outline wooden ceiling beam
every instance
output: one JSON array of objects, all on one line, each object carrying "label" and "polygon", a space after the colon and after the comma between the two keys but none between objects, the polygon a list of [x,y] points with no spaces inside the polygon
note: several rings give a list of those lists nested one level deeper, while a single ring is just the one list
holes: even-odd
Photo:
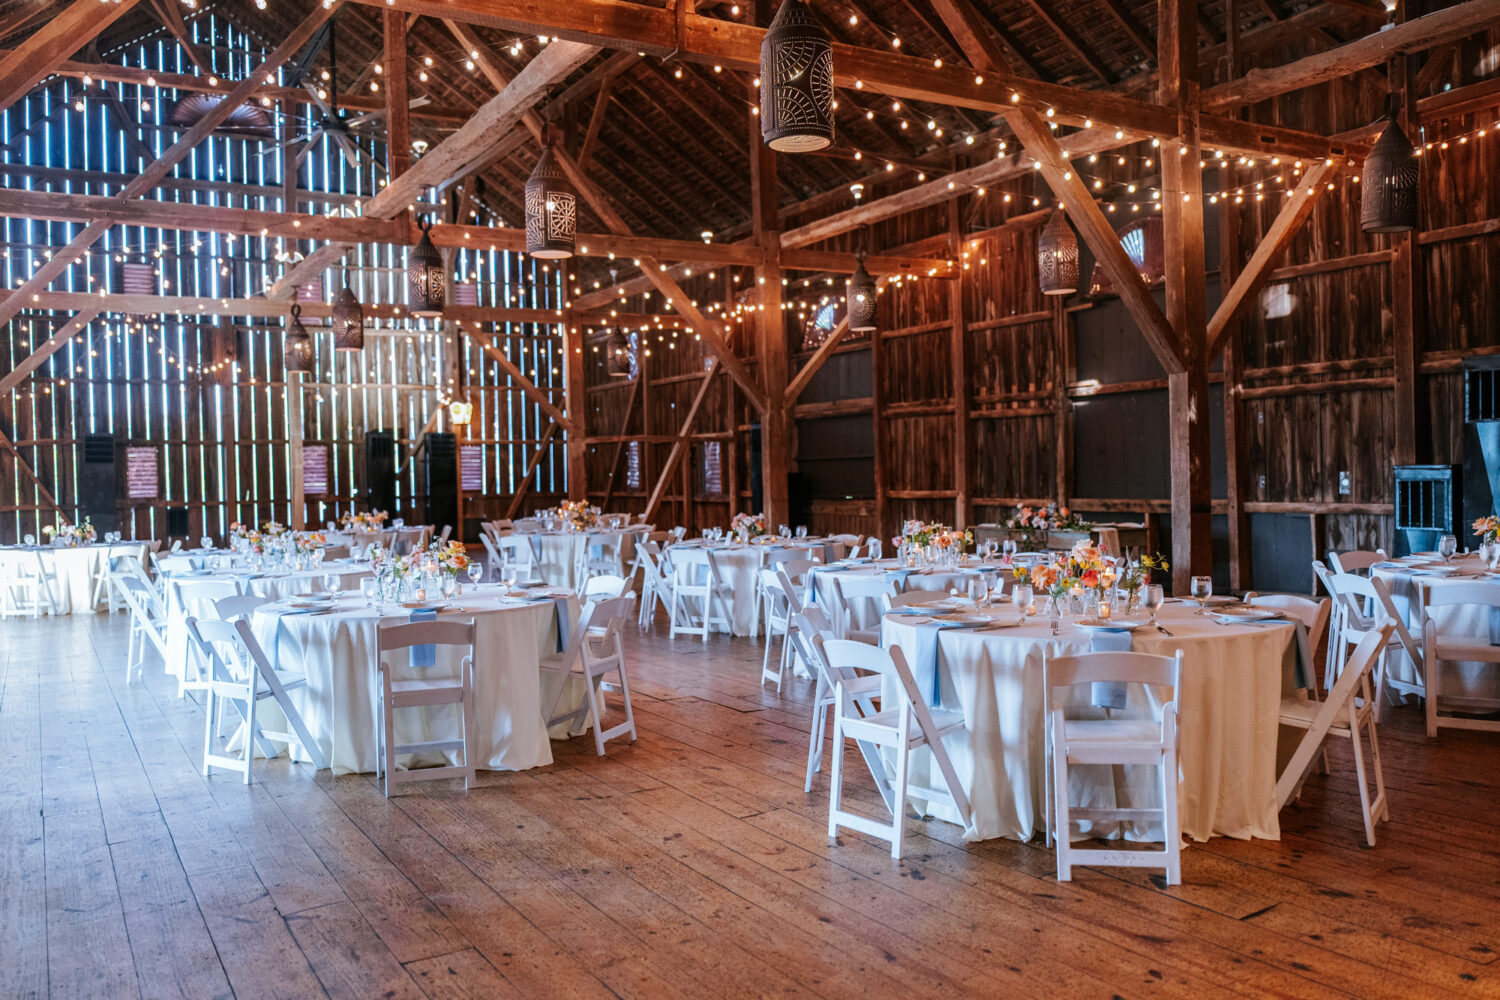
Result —
[{"label": "wooden ceiling beam", "polygon": [[0,397],[4,397],[23,382],[28,376],[92,322],[102,310],[91,302],[82,307],[47,340],[35,348],[10,371],[0,378]]},{"label": "wooden ceiling beam", "polygon": [[[95,314],[164,315],[279,319],[290,316],[293,305],[300,306],[305,321],[328,319],[333,305],[329,302],[271,300],[261,297],[217,298],[140,294],[45,291],[36,294],[35,301],[27,303],[27,310],[93,310]],[[460,324],[509,323],[516,324],[561,325],[565,319],[562,310],[450,305],[445,308],[444,318]],[[411,318],[403,305],[391,303],[370,303],[363,306],[365,318],[405,322]],[[575,315],[580,322],[595,323],[612,319],[602,312],[580,312]]]},{"label": "wooden ceiling beam", "polygon": [[193,42],[176,0],[147,0],[152,13],[175,39],[191,61],[204,76],[215,75],[210,60],[200,46]]},{"label": "wooden ceiling beam", "polygon": [[1064,24],[1045,0],[1025,0],[1026,5],[1030,7],[1037,15],[1084,64],[1091,72],[1107,85],[1115,83],[1113,75],[1092,50],[1082,43],[1075,26]]},{"label": "wooden ceiling beam", "polygon": [[[497,141],[519,124],[549,85],[573,73],[599,51],[595,47],[572,42],[556,42],[542,49],[501,93],[484,104],[464,125],[412,164],[409,170],[364,202],[363,214],[365,218],[392,219],[420,200],[424,190],[442,186],[473,169]],[[317,248],[278,280],[268,294],[275,298],[291,298],[296,287],[336,262],[354,243],[339,241]]]},{"label": "wooden ceiling beam", "polygon": [[102,5],[96,0],[74,0],[67,7],[47,20],[19,46],[0,55],[0,110],[8,108],[49,75],[56,71],[59,64],[136,6],[141,0],[126,0]]},{"label": "wooden ceiling beam", "polygon": [[1263,286],[1313,209],[1317,192],[1331,174],[1335,173],[1342,161],[1314,163],[1290,195],[1261,239],[1252,255],[1225,294],[1207,325],[1208,352],[1207,357],[1210,363],[1224,349],[1237,322],[1250,302]]},{"label": "wooden ceiling beam", "polygon": [[1204,110],[1227,110],[1255,103],[1295,90],[1300,90],[1349,75],[1359,70],[1387,62],[1395,56],[1418,51],[1475,34],[1500,21],[1500,0],[1467,0],[1452,7],[1408,21],[1313,55],[1275,67],[1251,69],[1239,78],[1206,89],[1201,93]]},{"label": "wooden ceiling beam", "polygon": [[[122,204],[141,198],[164,178],[224,121],[268,72],[274,72],[301,47],[340,6],[340,0],[336,0],[328,7],[319,6],[258,66],[230,92],[226,99],[208,111],[167,150],[124,187],[115,197]],[[93,220],[65,247],[56,253],[26,281],[11,292],[0,305],[0,324],[8,322],[34,294],[44,289],[78,259],[113,223],[107,216]]]},{"label": "wooden ceiling beam", "polygon": [[1149,37],[1144,29],[1120,0],[1101,0],[1105,8],[1131,41],[1140,51],[1148,63],[1155,63],[1156,49],[1154,40]]}]

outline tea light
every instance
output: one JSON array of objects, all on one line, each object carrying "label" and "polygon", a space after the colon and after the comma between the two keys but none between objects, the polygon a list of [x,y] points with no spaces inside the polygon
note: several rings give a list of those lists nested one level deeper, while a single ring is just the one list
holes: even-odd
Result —
[{"label": "tea light", "polygon": [[1112,602],[1107,598],[1099,600],[1098,609],[1098,615],[1101,620],[1108,620],[1111,618]]}]

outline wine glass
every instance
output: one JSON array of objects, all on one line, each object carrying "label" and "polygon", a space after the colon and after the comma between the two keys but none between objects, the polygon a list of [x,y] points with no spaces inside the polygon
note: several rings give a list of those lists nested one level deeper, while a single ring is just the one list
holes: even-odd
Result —
[{"label": "wine glass", "polygon": [[796,536],[799,540],[804,539],[808,536],[808,529],[806,525],[798,525],[796,529]]},{"label": "wine glass", "polygon": [[1142,588],[1139,604],[1141,608],[1149,614],[1148,625],[1155,626],[1157,614],[1164,604],[1165,599],[1162,584],[1145,584]]},{"label": "wine glass", "polygon": [[1438,545],[1438,552],[1443,558],[1445,562],[1449,562],[1455,554],[1457,550],[1457,540],[1455,536],[1450,534],[1445,534],[1440,537]]},{"label": "wine glass", "polygon": [[473,586],[477,587],[484,574],[484,565],[476,559],[469,562],[466,571],[468,578]]},{"label": "wine glass", "polygon": [[1011,538],[1006,538],[1002,543],[1002,552],[1006,562],[1011,562],[1019,550],[1017,542]]},{"label": "wine glass", "polygon": [[788,539],[791,537],[791,530],[786,524],[780,524],[778,530],[779,538]]},{"label": "wine glass", "polygon": [[200,538],[200,548],[207,550],[213,548],[213,539],[209,536],[205,535]]},{"label": "wine glass", "polygon": [[1034,597],[1034,588],[1028,583],[1017,583],[1012,590],[1012,601],[1017,605],[1023,623],[1030,613]]},{"label": "wine glass", "polygon": [[515,567],[511,566],[506,571],[504,578],[504,582],[507,594],[514,592],[518,579],[518,575]]},{"label": "wine glass", "polygon": [[31,533],[24,534],[23,543],[27,546],[35,546],[36,542],[36,536]]},{"label": "wine glass", "polygon": [[1207,601],[1212,595],[1212,578],[1208,576],[1192,576],[1190,586],[1190,594],[1199,604],[1198,614],[1207,614]]},{"label": "wine glass", "polygon": [[977,608],[987,606],[989,599],[989,587],[982,574],[977,574],[970,579],[968,586],[968,593]]},{"label": "wine glass", "polygon": [[450,599],[455,595],[458,585],[458,578],[456,573],[444,572],[440,574],[440,589],[444,599]]}]

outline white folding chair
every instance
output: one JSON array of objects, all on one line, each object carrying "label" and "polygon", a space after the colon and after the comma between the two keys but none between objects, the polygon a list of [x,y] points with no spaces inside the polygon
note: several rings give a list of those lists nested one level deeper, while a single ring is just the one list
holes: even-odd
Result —
[{"label": "white folding chair", "polygon": [[[812,641],[815,636],[821,636],[825,642],[836,639],[828,619],[820,607],[807,606],[791,616],[785,642],[794,647],[808,665],[814,676],[815,684],[806,775],[805,792],[811,793],[814,772],[821,770],[823,746],[828,715],[837,705],[835,676],[824,660],[822,649]],[[846,678],[852,680],[855,676],[851,670]]]},{"label": "white folding chair", "polygon": [[[1372,683],[1374,663],[1390,645],[1394,623],[1388,622],[1364,634],[1341,670],[1326,699],[1320,703],[1295,697],[1282,699],[1279,724],[1304,730],[1304,735],[1276,781],[1278,807],[1283,807],[1297,795],[1314,760],[1321,755],[1328,735],[1351,739],[1368,846],[1375,846],[1375,823],[1389,816],[1376,730],[1378,697]],[[1372,799],[1360,731],[1364,731],[1370,747],[1369,769],[1373,770],[1375,793]]]},{"label": "white folding chair", "polygon": [[[189,640],[209,666],[202,773],[208,777],[215,766],[242,772],[244,784],[251,784],[251,766],[257,746],[268,759],[280,755],[276,743],[299,746],[319,770],[327,765],[320,748],[306,726],[297,707],[292,702],[288,692],[307,688],[305,675],[273,668],[245,619],[234,622],[188,617],[185,624]],[[215,750],[214,745],[226,703],[237,713],[244,723],[238,734],[243,743],[241,757]],[[284,714],[291,731],[268,731],[260,720],[258,705],[268,699],[274,699]]]},{"label": "white folding chair", "polygon": [[[229,619],[217,612],[217,605],[221,600],[238,596],[239,588],[233,580],[176,578],[168,580],[167,586],[174,602],[185,617]],[[183,671],[179,679],[178,698],[184,697],[188,690],[201,690],[207,687],[210,676],[209,665],[196,647],[190,647],[183,664]]]},{"label": "white folding chair", "polygon": [[[1381,653],[1376,666],[1376,720],[1380,719],[1379,699],[1388,690],[1424,695],[1424,658],[1419,641],[1409,631],[1383,580],[1374,576],[1364,577],[1353,574],[1333,574],[1326,582],[1333,590],[1335,605],[1334,619],[1337,623],[1337,661],[1340,666],[1350,647],[1357,645],[1367,634],[1388,622],[1394,626],[1394,633]],[[1391,678],[1389,658],[1392,652],[1404,652],[1409,661],[1411,681]],[[1334,678],[1325,678],[1325,684],[1331,686]]]},{"label": "white folding chair", "polygon": [[442,529],[439,536],[439,541],[446,544],[451,536],[454,527],[450,524],[445,524]]},{"label": "white folding chair", "polygon": [[872,628],[858,628],[855,624],[871,605],[885,611],[883,600],[894,593],[894,586],[883,574],[863,575],[842,575],[828,574],[818,585],[831,593],[835,632],[838,637],[878,645],[880,641],[880,626],[878,620]]},{"label": "white folding chair", "polygon": [[486,552],[485,564],[490,575],[497,579],[501,578],[504,564],[500,553],[490,533],[485,532],[480,535],[480,541]]},{"label": "white folding chair", "polygon": [[586,532],[580,547],[575,567],[575,574],[579,595],[583,594],[584,585],[592,576],[625,576],[621,551],[621,537],[618,533]]},{"label": "white folding chair", "polygon": [[244,594],[220,598],[214,602],[215,617],[219,620],[231,622],[239,618],[251,615],[255,610],[270,602],[266,597],[254,594]]},{"label": "white folding chair", "polygon": [[643,630],[649,627],[655,619],[656,609],[658,605],[670,616],[672,587],[671,571],[662,549],[657,541],[645,541],[638,544],[636,549],[638,562],[642,571],[642,600],[638,615],[638,627]]},{"label": "white folding chair", "polygon": [[[1424,609],[1423,632],[1423,673],[1426,693],[1425,716],[1427,735],[1434,738],[1440,728],[1500,731],[1500,720],[1473,717],[1473,713],[1493,713],[1498,706],[1491,699],[1472,699],[1443,692],[1441,670],[1443,663],[1478,663],[1494,665],[1493,669],[1500,670],[1500,646],[1489,644],[1493,635],[1480,636],[1456,634],[1453,630],[1440,630],[1432,614],[1434,608],[1454,609],[1466,606],[1486,609],[1486,627],[1500,618],[1500,597],[1489,583],[1446,584],[1428,589]],[[1455,715],[1450,712],[1472,713],[1468,715]]]},{"label": "white folding chair", "polygon": [[1387,561],[1388,557],[1384,549],[1374,550],[1352,550],[1340,553],[1329,550],[1327,554],[1327,560],[1335,574],[1350,573],[1368,573],[1371,566],[1377,563]]},{"label": "white folding chair", "polygon": [[166,634],[167,619],[165,611],[152,588],[140,579],[129,576],[120,576],[116,578],[119,591],[131,614],[131,632],[128,648],[126,683],[130,682],[133,676],[139,676],[147,646],[155,649],[165,665],[168,657]]},{"label": "white folding chair", "polygon": [[502,560],[501,571],[502,578],[509,578],[513,573],[518,582],[536,582],[542,580],[538,556],[529,538],[525,533],[513,534],[500,537],[498,544]]},{"label": "white folding chair", "polygon": [[[376,722],[377,758],[377,778],[384,777],[384,793],[388,798],[395,784],[463,776],[466,792],[475,780],[476,767],[469,738],[476,722],[473,675],[474,623],[470,621],[420,621],[387,626],[378,629],[379,665],[382,687]],[[398,709],[456,705],[460,713],[460,736],[402,744],[396,742],[395,719]],[[396,679],[396,669],[387,661],[386,653],[418,647],[444,647],[463,652],[456,677]],[[397,768],[398,755],[462,750],[463,763],[422,768]],[[402,673],[417,673],[428,668],[415,666]]]},{"label": "white folding chair", "polygon": [[[892,859],[900,859],[906,805],[912,796],[924,803],[950,801],[967,827],[971,816],[969,802],[942,741],[944,737],[965,730],[962,712],[929,708],[917,690],[917,684],[899,647],[888,650],[850,640],[826,640],[820,634],[813,638],[835,683],[835,718],[832,775],[830,781],[829,839],[834,839],[841,825],[890,842]],[[892,820],[889,825],[841,808],[845,740],[851,738],[894,751],[896,773],[893,781]],[[912,786],[909,776],[911,752],[928,746],[947,789]],[[863,716],[855,700],[878,694],[887,680],[894,690],[893,708],[882,702],[881,711]],[[850,676],[852,671],[865,671],[867,676]]]},{"label": "white folding chair", "polygon": [[[1261,594],[1250,590],[1242,598],[1244,604],[1280,610],[1303,625],[1307,635],[1309,656],[1313,655],[1326,636],[1331,616],[1333,603],[1329,597],[1319,600],[1294,595],[1274,594]],[[1316,676],[1309,676],[1307,689],[1314,701],[1319,698],[1319,684]],[[1305,665],[1310,675],[1314,668],[1310,662]]]},{"label": "white folding chair", "polygon": [[[1168,885],[1181,884],[1180,829],[1178,810],[1177,698],[1183,657],[1180,651],[1173,656],[1119,651],[1111,651],[1056,657],[1044,653],[1043,682],[1046,709],[1048,760],[1048,833],[1055,842],[1059,881],[1070,881],[1073,864],[1164,868]],[[1160,767],[1161,807],[1075,807],[1069,804],[1069,765],[1143,765]],[[1170,692],[1150,719],[1068,719],[1065,709],[1071,699],[1061,696],[1077,686],[1097,684],[1137,684]],[[1159,851],[1075,848],[1071,839],[1071,823],[1139,821],[1159,819],[1163,827],[1163,849]]]},{"label": "white folding chair", "polygon": [[[795,597],[784,590],[780,573],[774,569],[761,569],[757,575],[757,582],[764,596],[762,604],[765,639],[761,683],[774,679],[780,693],[792,649],[788,632],[793,612],[792,607]],[[782,639],[778,670],[773,671],[768,667],[773,644],[778,636]]]},{"label": "white folding chair", "polygon": [[[605,743],[625,734],[633,744],[637,738],[622,639],[623,625],[633,613],[634,594],[587,604],[564,654],[541,659],[541,670],[544,675],[544,716],[548,729],[566,722],[571,735],[578,735],[585,720],[591,723],[598,756],[605,756]],[[608,708],[603,691],[607,676],[617,674],[623,705],[624,721],[609,729],[604,729],[603,718]],[[559,712],[559,706],[569,680],[575,678],[583,682],[586,696],[579,707],[569,712]]]},{"label": "white folding chair", "polygon": [[604,574],[589,576],[583,583],[580,597],[586,601],[619,597],[625,594],[629,585],[624,576]]},{"label": "white folding chair", "polygon": [[24,552],[16,553],[15,559],[0,560],[0,617],[23,616],[39,618],[44,614],[54,614],[53,585],[55,577],[48,572],[40,551]]},{"label": "white folding chair", "polygon": [[[679,634],[700,635],[705,643],[716,626],[727,632],[733,631],[728,607],[729,587],[720,580],[712,551],[679,545],[672,548],[672,584],[669,637],[674,638]],[[693,611],[686,602],[696,600],[702,606],[695,625]]]}]

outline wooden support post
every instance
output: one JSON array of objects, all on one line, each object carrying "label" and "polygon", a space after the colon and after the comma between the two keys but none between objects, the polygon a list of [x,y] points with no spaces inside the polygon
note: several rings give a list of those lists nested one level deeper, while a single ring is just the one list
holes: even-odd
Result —
[{"label": "wooden support post", "polygon": [[[583,336],[571,311],[566,309],[563,326],[562,347],[564,355],[563,373],[565,410],[570,420],[565,435],[568,497],[587,500],[588,493],[584,391],[584,371]],[[564,276],[565,287],[569,279]]]},{"label": "wooden support post", "polygon": [[[1429,436],[1425,431],[1425,407],[1420,401],[1418,367],[1420,350],[1419,317],[1423,315],[1422,280],[1417,264],[1418,247],[1416,231],[1393,235],[1391,244],[1394,254],[1390,270],[1393,323],[1394,387],[1393,399],[1394,463],[1398,465],[1415,464],[1430,452]],[[1416,119],[1413,99],[1408,84],[1410,73],[1409,58],[1399,55],[1391,62],[1389,73],[1392,89],[1400,98],[1400,123],[1404,129],[1414,129]]]},{"label": "wooden support post", "polygon": [[1056,501],[1063,506],[1070,503],[1073,474],[1073,404],[1067,393],[1067,385],[1074,380],[1076,368],[1074,342],[1071,330],[1071,322],[1063,297],[1050,297],[1049,302],[1053,315],[1054,352],[1055,356],[1053,394],[1055,441],[1055,458],[1054,465]]},{"label": "wooden support post", "polygon": [[[1224,361],[1223,400],[1230,585],[1231,591],[1242,592],[1252,587],[1251,545],[1248,518],[1243,509],[1248,479],[1248,440],[1246,432],[1244,402],[1241,396],[1242,346],[1239,334],[1241,319],[1237,316],[1228,322]],[[1239,276],[1240,212],[1229,199],[1220,199],[1220,287],[1236,283]],[[1234,167],[1227,162],[1219,168],[1219,191],[1233,189]]]},{"label": "wooden support post", "polygon": [[[690,446],[692,430],[714,378],[721,366],[718,359],[714,359],[707,370],[680,427],[667,459],[656,482],[646,507],[645,515],[648,522],[654,518],[660,506],[673,475]],[[687,496],[685,492],[684,497],[685,507]]]},{"label": "wooden support post", "polygon": [[1185,593],[1192,575],[1206,575],[1212,572],[1208,358],[1202,182],[1198,133],[1197,24],[1192,0],[1163,0],[1159,3],[1158,36],[1160,75],[1159,100],[1179,113],[1179,137],[1161,143],[1167,319],[1176,337],[1183,370],[1168,370],[1171,471],[1172,560],[1174,593]]},{"label": "wooden support post", "polygon": [[887,506],[888,494],[885,454],[886,444],[885,420],[882,413],[884,400],[883,383],[883,364],[882,331],[876,330],[871,335],[871,382],[872,404],[871,410],[873,455],[873,475],[875,486],[875,534],[885,541],[893,537],[893,532],[889,530]]},{"label": "wooden support post", "polygon": [[[955,495],[954,527],[962,532],[973,520],[970,465],[974,435],[970,412],[971,393],[968,372],[966,325],[964,317],[964,287],[961,279],[955,278],[947,283],[950,317],[950,366],[952,389],[955,401],[953,432]],[[953,260],[961,259],[963,235],[956,197],[948,202],[948,251]]]},{"label": "wooden support post", "polygon": [[305,397],[302,374],[288,371],[285,375],[284,390],[286,406],[287,439],[291,495],[288,525],[294,530],[306,530],[306,503],[304,453],[304,407]]},{"label": "wooden support post", "polygon": [[790,428],[786,408],[789,362],[782,290],[782,273],[777,215],[778,197],[776,154],[761,140],[759,119],[753,116],[748,119],[749,156],[751,167],[752,223],[754,237],[763,254],[763,263],[755,268],[758,296],[756,323],[757,350],[760,360],[760,376],[766,402],[761,412],[761,471],[763,510],[768,524],[791,523],[793,515],[790,508],[789,475],[791,460]]},{"label": "wooden support post", "polygon": [[400,11],[384,10],[383,65],[387,115],[387,152],[389,176],[393,179],[405,173],[411,164],[411,142],[409,126],[409,105],[407,27],[406,15]]}]

